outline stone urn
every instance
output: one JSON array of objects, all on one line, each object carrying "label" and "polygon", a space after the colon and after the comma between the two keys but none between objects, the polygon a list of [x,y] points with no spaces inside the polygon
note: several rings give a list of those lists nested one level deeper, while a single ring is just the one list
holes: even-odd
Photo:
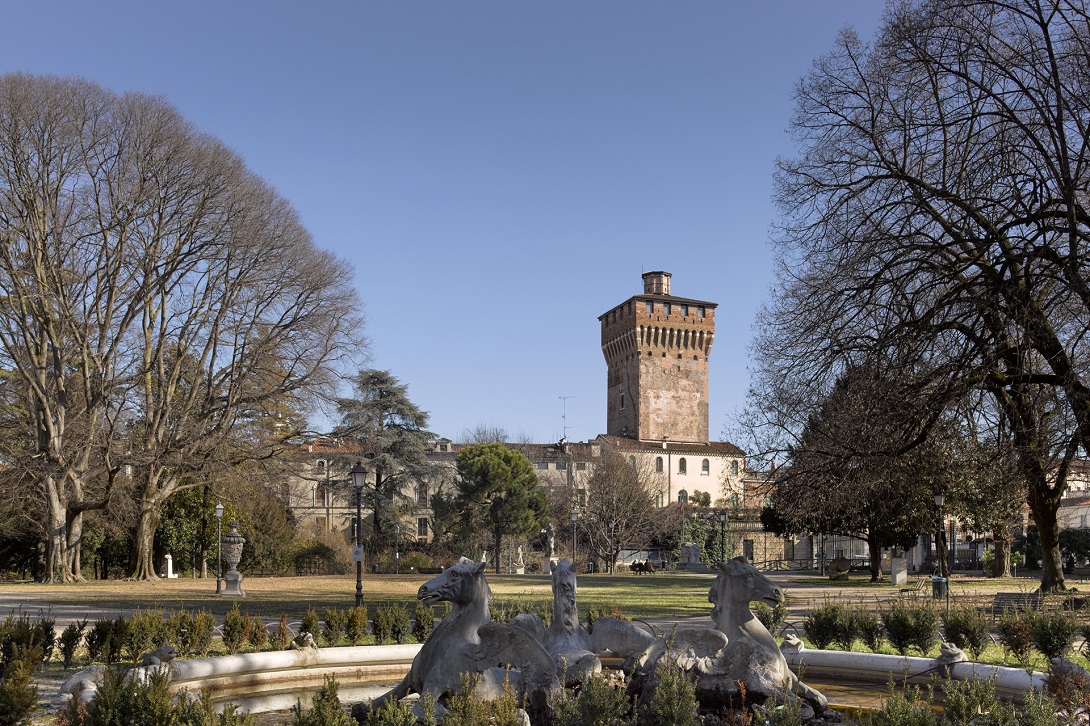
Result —
[{"label": "stone urn", "polygon": [[245,539],[238,531],[238,521],[232,521],[228,523],[229,531],[223,538],[224,550],[224,556],[228,569],[224,576],[225,585],[222,594],[226,596],[245,596],[241,583],[245,577],[236,569],[241,559]]}]

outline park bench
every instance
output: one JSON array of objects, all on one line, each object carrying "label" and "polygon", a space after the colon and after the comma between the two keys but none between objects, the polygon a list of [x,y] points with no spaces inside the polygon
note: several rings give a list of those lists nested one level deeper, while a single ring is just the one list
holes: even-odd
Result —
[{"label": "park bench", "polygon": [[903,597],[907,595],[915,596],[925,591],[925,583],[931,580],[926,576],[921,576],[916,579],[914,586],[905,587],[900,589],[900,596]]},{"label": "park bench", "polygon": [[991,605],[983,608],[984,612],[992,615],[993,619],[1008,613],[1018,613],[1030,611],[1039,611],[1045,599],[1043,594],[1036,592],[1027,593],[1023,592],[999,592],[995,594]]}]

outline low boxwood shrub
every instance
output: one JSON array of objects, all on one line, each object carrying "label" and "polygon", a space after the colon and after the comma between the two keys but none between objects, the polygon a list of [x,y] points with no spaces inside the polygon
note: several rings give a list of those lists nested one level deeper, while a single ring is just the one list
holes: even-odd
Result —
[{"label": "low boxwood shrub", "polygon": [[1002,616],[998,624],[999,639],[1005,650],[1012,654],[1017,662],[1024,667],[1028,666],[1032,657],[1032,650],[1033,646],[1030,623],[1025,614],[1021,613],[1009,613]]},{"label": "low boxwood shrub", "polygon": [[329,646],[334,647],[339,643],[344,634],[348,615],[346,611],[341,609],[331,608],[323,611],[323,625],[322,634]]},{"label": "low boxwood shrub", "polygon": [[891,609],[882,613],[882,620],[886,634],[892,646],[902,655],[907,655],[910,648],[915,648],[925,657],[938,642],[938,615],[933,607],[920,603],[895,603]]},{"label": "low boxwood shrub", "polygon": [[353,646],[358,645],[364,641],[367,637],[369,628],[368,621],[368,611],[366,606],[361,605],[349,609],[345,625],[345,632],[349,641]]},{"label": "low boxwood shrub", "polygon": [[88,620],[78,620],[70,623],[60,635],[59,640],[63,668],[66,669],[70,668],[76,651],[82,643],[85,630]]},{"label": "low boxwood shrub", "polygon": [[978,660],[991,641],[989,633],[990,628],[988,620],[984,613],[974,608],[966,606],[957,606],[942,616],[943,632],[946,640],[969,654],[972,659]]},{"label": "low boxwood shrub", "polygon": [[434,625],[434,612],[432,606],[428,605],[421,601],[417,601],[414,608],[412,632],[413,637],[420,643],[425,642],[432,632]]},{"label": "low boxwood shrub", "polygon": [[37,709],[37,688],[32,682],[32,677],[41,668],[43,661],[42,649],[36,645],[24,648],[16,643],[0,669],[0,726],[21,726],[28,723],[30,718]]},{"label": "low boxwood shrub", "polygon": [[138,612],[129,620],[124,642],[124,651],[128,661],[135,662],[140,660],[144,654],[154,650],[156,641],[160,633],[165,627],[161,613],[156,611]]},{"label": "low boxwood shrub", "polygon": [[267,625],[258,617],[254,617],[247,613],[243,617],[245,627],[247,634],[247,640],[252,648],[256,651],[262,650],[269,641],[269,633]]},{"label": "low boxwood shrub", "polygon": [[764,603],[756,602],[751,607],[753,614],[772,635],[777,636],[785,624],[788,614],[788,610],[785,602],[778,603],[773,608]]},{"label": "low boxwood shrub", "polygon": [[235,602],[232,607],[225,615],[222,631],[222,638],[223,644],[228,654],[237,654],[248,637],[247,624],[240,611],[238,602]]},{"label": "low boxwood shrub", "polygon": [[805,616],[805,628],[807,637],[816,649],[826,649],[832,644],[837,641],[838,637],[842,637],[842,623],[845,619],[845,610],[841,604],[830,602],[825,602],[820,606],[807,612]]},{"label": "low boxwood shrub", "polygon": [[327,677],[323,686],[314,696],[310,710],[305,710],[298,700],[292,710],[295,726],[358,726],[356,720],[349,715],[343,710],[338,695],[338,684],[334,679]]},{"label": "low boxwood shrub", "polygon": [[406,643],[411,633],[411,622],[408,610],[404,604],[397,604],[391,607],[392,612],[391,617],[391,636],[396,643],[401,644]]},{"label": "low boxwood shrub", "polygon": [[321,635],[319,615],[312,606],[306,612],[300,624],[300,634],[305,633],[309,633],[316,639]]},{"label": "low boxwood shrub", "polygon": [[374,618],[371,624],[371,631],[376,644],[380,645],[384,644],[390,639],[392,630],[392,615],[388,607],[381,607],[376,610]]},{"label": "low boxwood shrub", "polygon": [[881,617],[877,614],[866,610],[857,610],[851,614],[852,628],[857,638],[872,652],[879,653],[885,639],[885,632]]},{"label": "low boxwood shrub", "polygon": [[1065,657],[1071,653],[1074,640],[1079,631],[1079,626],[1069,612],[1057,611],[1041,611],[1029,618],[1030,638],[1035,648],[1049,660]]},{"label": "low boxwood shrub", "polygon": [[619,726],[630,723],[632,704],[621,681],[604,677],[592,677],[583,683],[578,692],[565,691],[557,701],[551,722],[552,726],[582,726],[586,724],[600,724],[604,726]]}]

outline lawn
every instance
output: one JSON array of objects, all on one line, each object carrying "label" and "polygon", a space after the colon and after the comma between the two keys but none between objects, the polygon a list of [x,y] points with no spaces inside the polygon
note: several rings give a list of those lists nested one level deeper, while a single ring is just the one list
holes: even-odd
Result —
[{"label": "lawn", "polygon": [[[355,575],[270,578],[252,578],[244,581],[245,599],[227,598],[215,595],[215,581],[183,578],[153,582],[97,581],[75,584],[44,585],[29,583],[0,583],[0,605],[36,610],[73,606],[89,608],[110,616],[141,610],[206,609],[221,618],[237,601],[243,610],[264,618],[277,618],[282,612],[297,620],[310,606],[318,610],[349,607],[355,602]],[[583,617],[590,608],[607,609],[617,607],[629,618],[676,618],[705,615],[711,610],[706,598],[711,578],[659,573],[655,575],[580,575],[578,582],[578,604]],[[491,575],[487,576],[496,603],[518,600],[552,602],[551,579],[548,575]],[[419,586],[429,578],[421,575],[366,575],[363,580],[364,601],[368,606],[395,601],[414,601]]]}]

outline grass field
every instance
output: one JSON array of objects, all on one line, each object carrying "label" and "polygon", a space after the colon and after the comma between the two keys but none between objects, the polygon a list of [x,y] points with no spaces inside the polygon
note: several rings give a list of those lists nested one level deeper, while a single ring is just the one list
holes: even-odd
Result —
[{"label": "grass field", "polygon": [[[245,599],[226,598],[215,595],[215,581],[183,578],[153,582],[97,581],[76,584],[44,585],[28,583],[0,583],[0,602],[36,609],[64,606],[84,607],[112,614],[140,609],[206,609],[220,617],[238,601],[242,609],[256,616],[275,618],[284,613],[297,620],[310,606],[319,609],[353,606],[355,597],[355,575],[275,578],[252,578],[244,581]],[[706,599],[711,576],[665,575],[580,575],[578,597],[580,611],[584,613],[591,608],[618,608],[630,618],[677,618],[706,615],[711,608]],[[491,575],[487,576],[495,601],[532,600],[552,601],[551,578],[545,575]],[[363,581],[364,602],[369,605],[398,601],[413,601],[421,584],[430,578],[420,575],[367,575]]]}]

